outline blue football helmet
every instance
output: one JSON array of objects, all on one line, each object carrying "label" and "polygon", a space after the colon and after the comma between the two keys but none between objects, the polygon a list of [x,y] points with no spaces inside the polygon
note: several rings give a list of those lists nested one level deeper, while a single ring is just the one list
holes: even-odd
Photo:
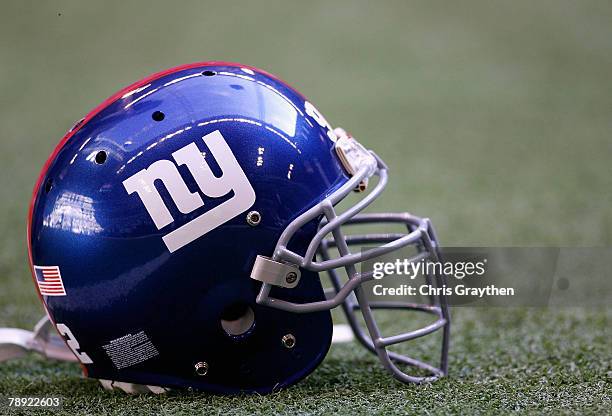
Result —
[{"label": "blue football helmet", "polygon": [[[87,376],[102,380],[106,386],[162,391],[168,388],[186,388],[222,393],[277,391],[304,378],[320,364],[330,347],[333,329],[330,309],[341,306],[358,341],[378,356],[385,368],[402,382],[432,381],[447,373],[449,318],[445,297],[431,297],[431,304],[370,303],[362,285],[372,279],[372,273],[358,271],[358,264],[409,246],[416,248],[416,259],[438,259],[438,241],[429,220],[406,214],[360,214],[383,190],[389,177],[384,162],[341,129],[333,129],[317,109],[298,92],[274,76],[255,68],[226,62],[205,62],[178,67],[151,76],[120,91],[92,111],[66,134],[44,166],[32,197],[28,230],[29,253],[34,283],[48,315],[33,332],[5,329],[2,360],[32,349],[53,358],[78,360]],[[384,338],[373,315],[373,308],[411,309],[432,314],[435,322],[419,329]],[[438,331],[442,330],[441,365],[434,366],[388,350],[389,346]],[[403,233],[344,234],[348,225],[393,223],[402,227]],[[334,207],[353,191],[363,192],[359,201],[340,213]],[[331,288],[324,290],[319,274],[324,271],[331,280]],[[427,276],[438,286],[444,285],[444,275]],[[405,372],[405,364],[422,370],[416,375]],[[356,313],[361,312],[367,328],[363,329]],[[53,326],[62,338],[48,333]]]}]

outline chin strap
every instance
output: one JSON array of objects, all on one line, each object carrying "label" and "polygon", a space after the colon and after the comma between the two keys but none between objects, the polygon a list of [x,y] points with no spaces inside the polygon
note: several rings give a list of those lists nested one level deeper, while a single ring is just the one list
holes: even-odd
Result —
[{"label": "chin strap", "polygon": [[[61,361],[74,362],[78,362],[77,358],[67,346],[64,341],[56,332],[48,316],[43,316],[35,326],[33,331],[29,331],[17,328],[0,328],[0,362],[16,359],[24,356],[30,352],[35,352],[47,358]],[[161,394],[167,392],[169,389],[157,386],[142,385],[117,381],[99,379],[99,381],[106,390],[120,390],[130,394],[148,393]]]},{"label": "chin strap", "polygon": [[109,380],[99,379],[99,381],[106,390],[120,390],[126,393],[131,394],[141,394],[145,393],[162,394],[167,393],[170,389],[158,386],[147,385],[143,385],[131,383]]},{"label": "chin strap", "polygon": [[77,362],[77,359],[72,352],[66,345],[62,338],[56,333],[48,317],[44,315],[35,326],[33,331],[29,331],[16,328],[0,328],[0,362],[22,357],[29,352],[35,352],[43,356],[48,358],[62,361]]}]

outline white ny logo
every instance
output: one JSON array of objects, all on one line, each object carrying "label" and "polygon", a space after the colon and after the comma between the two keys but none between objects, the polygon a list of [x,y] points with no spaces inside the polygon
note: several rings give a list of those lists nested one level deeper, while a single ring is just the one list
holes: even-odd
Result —
[{"label": "white ny logo", "polygon": [[[191,143],[171,154],[178,165],[185,165],[188,169],[202,192],[212,198],[222,197],[233,191],[235,196],[169,233],[162,238],[171,253],[228,221],[250,208],[257,199],[253,188],[221,133],[218,130],[208,134],[202,138],[222,170],[222,176],[216,177],[211,170],[204,157],[195,143]],[[171,160],[159,160],[122,182],[128,194],[137,193],[157,228],[161,229],[175,221],[154,184],[155,180],[160,180],[167,190],[176,206],[181,213],[187,214],[204,205],[203,200],[197,192],[192,193],[181,176],[176,165]]]}]

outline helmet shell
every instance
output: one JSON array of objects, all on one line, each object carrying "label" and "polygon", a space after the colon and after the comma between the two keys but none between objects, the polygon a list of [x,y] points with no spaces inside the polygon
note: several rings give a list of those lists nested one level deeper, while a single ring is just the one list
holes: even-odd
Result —
[{"label": "helmet shell", "polygon": [[[191,388],[226,393],[243,391],[265,392],[294,383],[312,371],[325,356],[331,341],[332,325],[329,311],[298,315],[255,304],[260,284],[249,277],[256,255],[271,256],[279,236],[291,221],[334,191],[348,180],[336,156],[328,125],[300,94],[283,82],[261,70],[237,64],[210,62],[183,66],[156,74],[124,89],[98,107],[64,137],[44,167],[33,195],[28,233],[31,266],[59,266],[66,296],[40,295],[53,322],[67,326],[81,353],[86,353],[92,362],[83,365],[90,377],[144,384]],[[221,196],[200,185],[186,165],[180,165],[172,154],[190,144],[197,146],[214,175],[222,179],[230,174],[202,138],[219,133],[250,184],[255,197],[218,226],[171,251],[162,238],[240,194],[233,189]],[[164,181],[156,180],[150,192],[159,194],[172,219],[159,228],[137,192],[129,193],[124,182],[162,159],[172,164],[192,196],[203,203],[194,210],[183,209]],[[296,289],[274,288],[274,296],[297,302],[310,302],[325,299],[317,273],[304,271]],[[220,322],[251,308],[255,321],[242,335],[228,335]],[[291,243],[291,249],[302,254],[318,227],[315,220],[303,228]],[[253,227],[245,220],[249,211],[258,211],[262,221]],[[295,336],[295,347],[287,348],[281,340],[288,334]],[[207,375],[198,375],[194,369],[198,363],[207,363]],[[33,270],[35,281],[42,277]]]}]

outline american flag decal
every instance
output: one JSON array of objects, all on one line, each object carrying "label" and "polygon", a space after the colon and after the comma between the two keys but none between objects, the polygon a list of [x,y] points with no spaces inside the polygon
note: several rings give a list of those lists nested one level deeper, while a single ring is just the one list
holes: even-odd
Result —
[{"label": "american flag decal", "polygon": [[34,269],[39,290],[42,296],[66,296],[66,293],[61,276],[59,266],[34,266]]}]

